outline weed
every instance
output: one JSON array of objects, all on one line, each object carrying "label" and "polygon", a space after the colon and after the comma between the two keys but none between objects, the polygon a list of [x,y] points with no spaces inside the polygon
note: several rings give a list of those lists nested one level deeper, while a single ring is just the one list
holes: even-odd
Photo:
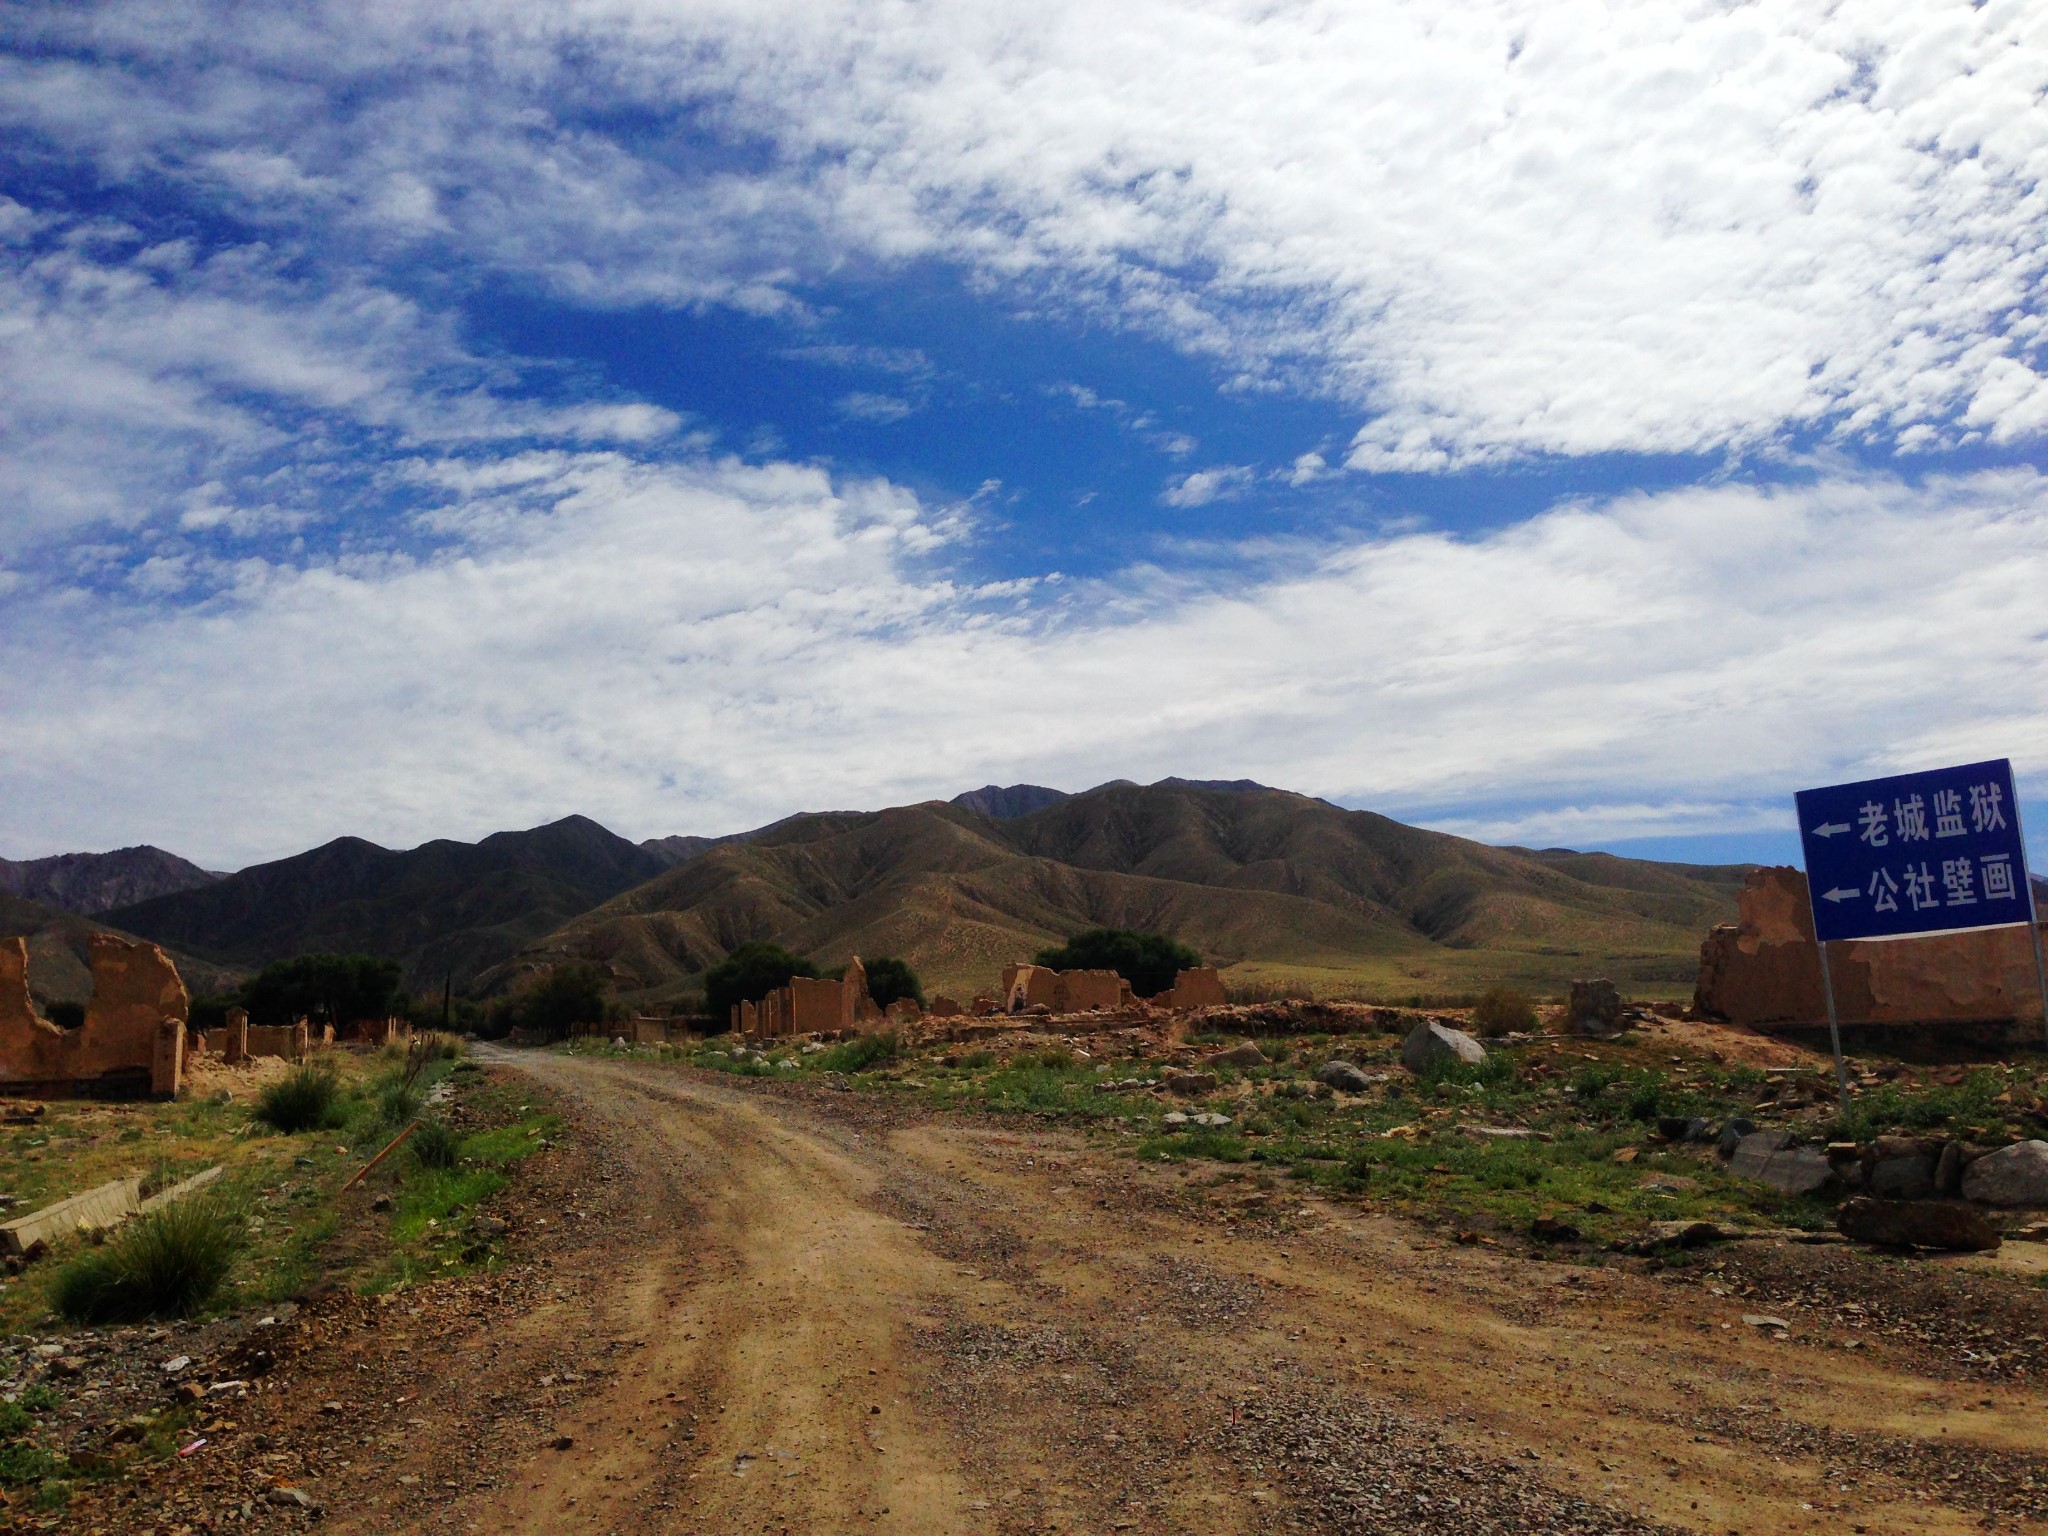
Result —
[{"label": "weed", "polygon": [[994,1050],[978,1049],[967,1053],[961,1057],[960,1064],[962,1068],[970,1070],[985,1070],[997,1066],[1001,1058]]},{"label": "weed", "polygon": [[408,1152],[412,1162],[422,1169],[443,1170],[455,1167],[460,1158],[461,1138],[442,1119],[426,1119],[410,1137]]},{"label": "weed", "polygon": [[255,1118],[286,1134],[327,1128],[337,1121],[339,1086],[335,1073],[329,1068],[303,1062],[261,1091],[254,1112]]},{"label": "weed", "polygon": [[1483,1038],[1498,1038],[1512,1032],[1533,1030],[1538,1022],[1535,1006],[1525,994],[1508,988],[1494,988],[1482,994],[1473,1007],[1472,1018],[1474,1033]]},{"label": "weed", "polygon": [[225,1205],[215,1199],[192,1197],[134,1218],[101,1247],[79,1255],[58,1272],[52,1284],[52,1300],[58,1311],[72,1322],[93,1323],[191,1315],[205,1308],[217,1295],[230,1270],[240,1239],[239,1223]]},{"label": "weed", "polygon": [[901,1044],[897,1035],[891,1031],[858,1037],[817,1055],[818,1065],[825,1071],[848,1073],[863,1071],[881,1062],[896,1059],[901,1051]]},{"label": "weed", "polygon": [[412,1084],[401,1079],[387,1083],[379,1090],[377,1100],[379,1116],[385,1127],[396,1128],[416,1118],[424,1102],[424,1095]]}]

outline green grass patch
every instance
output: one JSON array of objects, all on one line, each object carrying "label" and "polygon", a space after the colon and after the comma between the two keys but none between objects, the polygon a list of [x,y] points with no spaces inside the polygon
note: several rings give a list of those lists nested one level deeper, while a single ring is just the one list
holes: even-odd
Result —
[{"label": "green grass patch", "polygon": [[308,1062],[293,1067],[286,1075],[264,1086],[258,1097],[254,1118],[283,1133],[294,1134],[335,1127],[343,1123],[340,1104],[341,1090],[337,1073],[327,1065]]},{"label": "green grass patch", "polygon": [[191,1316],[208,1308],[222,1291],[241,1243],[241,1222],[217,1196],[195,1195],[128,1220],[100,1247],[84,1250],[59,1270],[51,1286],[51,1299],[58,1312],[70,1321],[89,1324]]}]

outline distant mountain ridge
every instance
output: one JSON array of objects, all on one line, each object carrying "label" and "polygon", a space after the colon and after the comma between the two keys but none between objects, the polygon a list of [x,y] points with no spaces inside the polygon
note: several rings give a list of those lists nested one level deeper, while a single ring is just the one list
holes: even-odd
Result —
[{"label": "distant mountain ridge", "polygon": [[222,878],[158,847],[139,845],[101,853],[70,853],[23,861],[0,860],[0,893],[83,915],[95,915],[160,896],[200,888]]},{"label": "distant mountain ridge", "polygon": [[573,957],[608,965],[624,993],[658,1006],[743,941],[768,938],[830,965],[857,953],[902,955],[942,989],[989,985],[1000,966],[1089,925],[1129,926],[1173,933],[1223,965],[1245,960],[1336,970],[1411,954],[1423,959],[1466,950],[1506,950],[1556,969],[1587,951],[1668,981],[1688,965],[1708,927],[1732,918],[1745,866],[1677,866],[1603,855],[1494,848],[1284,791],[1231,781],[1220,788],[1166,780],[1148,787],[1117,781],[1020,815],[992,816],[956,799],[871,812],[792,817],[745,840],[706,848],[528,947],[515,960],[479,978],[486,990],[512,984],[523,970]]},{"label": "distant mountain ridge", "polygon": [[531,941],[608,898],[661,874],[670,862],[579,815],[540,827],[491,835],[474,844],[439,839],[409,850],[392,850],[348,836],[293,857],[245,869],[202,888],[166,895],[107,913],[108,923],[217,961],[250,967],[311,950],[359,951],[398,959],[411,990],[437,989],[447,976],[458,988]]},{"label": "distant mountain ridge", "polygon": [[1066,792],[1032,784],[1001,786],[991,784],[956,796],[948,803],[997,820],[1011,819],[1030,814],[1069,797]]}]

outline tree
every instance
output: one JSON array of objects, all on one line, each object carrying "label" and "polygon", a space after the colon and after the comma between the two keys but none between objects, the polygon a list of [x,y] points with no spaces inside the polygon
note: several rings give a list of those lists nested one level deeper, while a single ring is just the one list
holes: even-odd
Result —
[{"label": "tree", "polygon": [[870,997],[878,1007],[885,1008],[898,999],[909,998],[915,1000],[921,1009],[926,1005],[920,981],[912,967],[902,959],[884,956],[863,962]]},{"label": "tree", "polygon": [[576,1024],[605,1022],[613,1013],[607,973],[588,961],[574,961],[553,966],[515,1000],[516,1023],[548,1040],[568,1037]]},{"label": "tree", "polygon": [[264,1025],[285,1025],[302,1016],[340,1025],[361,1019],[382,1019],[390,1013],[399,998],[400,965],[395,961],[362,954],[314,953],[272,963],[246,985],[241,998],[253,1022]]},{"label": "tree", "polygon": [[1134,993],[1143,999],[1167,991],[1174,985],[1179,971],[1199,966],[1202,962],[1198,952],[1164,935],[1130,930],[1097,928],[1071,936],[1063,946],[1048,948],[1037,953],[1034,963],[1060,970],[1113,969],[1131,984]]},{"label": "tree", "polygon": [[731,1007],[742,1002],[756,1002],[795,976],[817,977],[818,971],[810,962],[772,942],[756,940],[743,943],[730,952],[725,959],[707,971],[704,978],[707,1012],[721,1025],[729,1019]]}]

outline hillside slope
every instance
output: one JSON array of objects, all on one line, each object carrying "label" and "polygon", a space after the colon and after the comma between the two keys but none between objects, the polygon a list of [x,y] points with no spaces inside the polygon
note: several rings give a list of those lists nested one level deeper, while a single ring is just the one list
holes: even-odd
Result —
[{"label": "hillside slope", "polygon": [[990,987],[1000,966],[1090,925],[1164,930],[1245,973],[1454,982],[1493,977],[1539,982],[1593,967],[1632,981],[1688,982],[1704,930],[1732,917],[1742,869],[1655,864],[1606,856],[1489,847],[1282,791],[1168,781],[1147,787],[1118,782],[1001,820],[955,803],[932,802],[873,813],[798,817],[740,843],[711,847],[568,923],[479,981],[499,989],[533,966],[573,956],[608,964],[625,994],[653,1005],[676,995],[740,941],[770,938],[830,965],[855,953],[904,955],[932,984],[958,992]]},{"label": "hillside slope", "polygon": [[156,897],[206,886],[223,877],[149,844],[98,853],[71,853],[24,861],[0,860],[0,892],[54,908],[91,916]]},{"label": "hillside slope", "polygon": [[441,839],[399,852],[356,838],[342,838],[297,856],[244,870],[210,885],[116,910],[106,920],[120,928],[224,962],[248,966],[311,951],[357,951],[398,959],[410,990],[437,989],[446,975],[463,988],[480,972],[602,901],[659,874],[667,861],[582,817],[571,817],[539,828],[495,834],[474,844]]},{"label": "hillside slope", "polygon": [[[89,941],[94,933],[117,932],[106,925],[76,913],[0,893],[0,938],[22,937],[27,944],[29,989],[38,1002],[87,1002],[92,990]],[[168,950],[191,996],[227,991],[242,979],[239,972],[172,949]]]}]

